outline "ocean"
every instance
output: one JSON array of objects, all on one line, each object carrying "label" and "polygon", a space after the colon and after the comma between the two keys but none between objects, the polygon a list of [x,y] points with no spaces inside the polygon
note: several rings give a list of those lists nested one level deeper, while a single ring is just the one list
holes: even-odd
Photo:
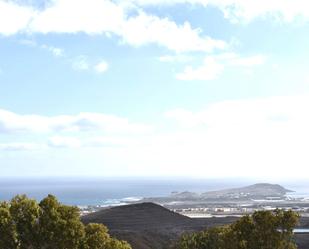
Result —
[{"label": "ocean", "polygon": [[[0,200],[9,200],[17,194],[26,194],[28,197],[40,200],[49,194],[53,194],[64,204],[81,206],[94,205],[106,205],[114,204],[144,197],[151,197],[168,196],[174,191],[182,192],[183,191],[190,191],[200,193],[213,190],[236,187],[240,187],[256,183],[245,179],[234,179],[230,180],[222,179],[186,179],[182,178],[172,179],[166,178],[162,179],[152,178],[29,178],[25,179],[9,178],[0,178]],[[282,184],[286,188],[296,191],[290,195],[295,196],[305,196],[309,197],[309,184],[297,182],[297,184],[290,183]]]}]

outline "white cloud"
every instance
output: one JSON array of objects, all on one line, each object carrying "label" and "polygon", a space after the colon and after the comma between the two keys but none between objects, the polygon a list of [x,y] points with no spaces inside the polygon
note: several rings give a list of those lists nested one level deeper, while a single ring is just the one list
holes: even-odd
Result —
[{"label": "white cloud", "polygon": [[206,57],[204,61],[203,65],[195,69],[190,66],[187,66],[182,73],[178,73],[176,76],[177,79],[182,80],[189,80],[187,81],[198,80],[205,81],[212,80],[216,79],[223,71],[225,66],[217,62],[214,58],[210,57]]},{"label": "white cloud", "polygon": [[167,18],[160,18],[156,16],[150,15],[140,11],[139,15],[128,19],[124,24],[121,35],[124,42],[134,46],[139,46],[152,43],[155,43],[159,45],[178,52],[199,51],[211,52],[215,49],[223,49],[227,48],[227,44],[223,41],[201,36],[202,30],[198,29],[192,29],[191,25],[187,22],[182,25],[178,25]]},{"label": "white cloud", "polygon": [[51,137],[48,142],[48,146],[54,148],[78,148],[82,146],[82,145],[81,141],[77,138],[73,137],[57,136],[53,136],[55,137]]},{"label": "white cloud", "polygon": [[[214,39],[202,35],[202,30],[198,28],[194,29],[187,21],[182,26],[167,18],[160,18],[156,16],[147,14],[140,9],[138,15],[128,17],[131,10],[125,3],[121,3],[117,4],[109,0],[54,0],[46,9],[34,11],[28,7],[22,7],[10,2],[6,3],[0,2],[5,8],[9,8],[10,15],[0,16],[0,23],[6,24],[0,27],[0,33],[8,35],[15,34],[19,32],[58,33],[74,33],[83,32],[89,34],[105,34],[109,36],[113,34],[120,38],[122,42],[134,46],[140,46],[150,44],[156,44],[177,52],[200,51],[212,52],[215,49],[225,49],[228,45],[223,41]],[[19,12],[24,12],[27,18],[23,18],[19,21],[11,20],[11,17],[19,16]],[[5,28],[10,21],[16,25],[7,32]]]},{"label": "white cloud", "polygon": [[102,61],[100,62],[94,67],[96,72],[101,73],[103,73],[107,71],[109,67],[108,63],[106,61]]},{"label": "white cloud", "polygon": [[95,65],[91,65],[93,64],[89,62],[86,56],[79,56],[73,59],[72,60],[72,67],[74,70],[81,71],[85,71],[92,70],[92,69],[96,72],[101,74],[105,73],[108,69],[109,68],[109,64],[105,61],[101,61]]},{"label": "white cloud", "polygon": [[40,148],[40,145],[32,143],[0,143],[0,151],[25,151],[32,150]]},{"label": "white cloud", "polygon": [[64,55],[64,50],[62,48],[56,47],[49,45],[46,44],[40,45],[34,40],[27,39],[23,39],[19,41],[19,43],[26,46],[40,48],[49,51],[53,56],[58,57],[63,57]]},{"label": "white cloud", "polygon": [[[197,4],[206,7],[210,5],[218,8],[224,13],[225,17],[229,19],[233,22],[248,22],[260,17],[266,18],[267,17],[286,22],[290,22],[299,19],[308,21],[309,17],[309,5],[306,1],[300,0],[277,0],[269,1],[263,0],[259,1],[251,0],[175,0],[171,1],[153,0],[132,0],[129,2],[105,0],[54,0],[44,9],[33,9],[35,7],[19,5],[12,1],[8,1],[0,0],[0,34],[7,35],[12,35],[20,32],[35,33],[74,33],[83,32],[89,34],[105,34],[109,36],[113,34],[121,38],[123,42],[135,46],[139,46],[152,43],[162,46],[175,51],[211,51],[215,49],[222,49],[226,48],[227,44],[221,40],[217,40],[202,35],[200,29],[193,29],[190,24],[186,22],[182,25],[177,24],[173,21],[167,18],[160,18],[156,16],[146,14],[141,8],[134,6],[136,4],[142,7],[149,4],[160,5],[170,5],[182,3]],[[139,9],[139,14],[136,16],[127,17],[132,9]]]},{"label": "white cloud", "polygon": [[47,139],[45,143],[14,142],[0,143],[0,151],[29,151],[46,149],[51,148],[65,148],[72,149],[85,148],[89,149],[102,148],[110,148],[140,146],[146,144],[142,136],[135,135],[134,138],[129,136],[123,135],[113,135],[105,136],[91,135],[86,137],[82,137],[76,134],[70,136],[64,135],[57,135],[46,138]]},{"label": "white cloud", "polygon": [[107,32],[119,32],[124,17],[124,13],[122,7],[115,4],[111,1],[105,0],[55,0],[52,4],[44,10],[38,13],[38,14],[29,26],[32,32],[49,33],[53,32],[56,33],[73,33],[84,32],[90,34],[95,34]]},{"label": "white cloud", "polygon": [[266,61],[267,57],[264,55],[257,55],[246,57],[240,57],[239,55],[235,54],[233,55],[232,55],[230,59],[227,60],[228,63],[234,66],[252,67],[253,66],[263,65]]},{"label": "white cloud", "polygon": [[[202,111],[196,112],[180,109],[168,111],[166,117],[176,120],[178,125],[174,128],[175,132],[173,136],[168,136],[160,142],[165,146],[171,148],[170,152],[178,156],[174,159],[167,155],[167,161],[171,160],[170,164],[182,166],[187,174],[221,177],[230,176],[246,176],[279,178],[284,177],[301,177],[302,172],[308,172],[307,168],[309,157],[306,148],[308,147],[309,135],[308,127],[309,123],[309,115],[307,111],[309,104],[309,96],[296,96],[292,97],[274,97],[270,98],[219,102],[210,105]],[[188,165],[190,170],[185,170]]]},{"label": "white cloud", "polygon": [[[309,130],[309,115],[307,109],[309,105],[309,96],[292,96],[290,97],[275,97],[260,99],[237,100],[220,102],[211,104],[199,111],[195,111],[183,109],[171,110],[166,113],[167,121],[177,121],[171,129],[170,123],[167,124],[168,130],[163,129],[155,133],[130,135],[114,134],[110,135],[88,134],[84,136],[74,133],[52,136],[49,141],[49,147],[56,148],[72,148],[64,153],[62,150],[52,151],[59,168],[74,163],[74,175],[86,175],[90,172],[95,172],[99,175],[152,176],[191,176],[203,178],[218,177],[247,177],[281,179],[285,177],[291,177],[300,178],[308,172],[309,157],[308,152]],[[47,118],[49,124],[56,132],[70,130],[81,131],[80,127],[76,130],[76,122],[71,121],[72,116],[57,117],[61,120],[67,120],[61,122],[62,126],[54,127],[56,117]],[[78,118],[88,121],[78,122],[78,126],[82,126],[86,130],[92,130],[93,124],[88,120],[99,119],[85,115]],[[49,163],[51,172],[55,169],[55,161],[45,159],[50,158],[48,154],[40,161]],[[3,133],[3,117],[1,113],[0,129]],[[23,115],[22,119],[16,120],[17,124],[25,124]],[[73,169],[69,167],[66,172],[71,173]],[[14,123],[12,116],[9,123]],[[36,119],[41,124],[45,122]],[[87,163],[87,169],[83,166]],[[15,159],[18,155],[13,155]]]},{"label": "white cloud", "polygon": [[43,45],[40,47],[49,51],[56,57],[63,57],[64,55],[64,50],[60,48],[52,46],[47,45]]},{"label": "white cloud", "polygon": [[36,41],[35,40],[27,39],[21,39],[19,42],[20,44],[25,45],[31,47],[36,47],[38,45]]},{"label": "white cloud", "polygon": [[244,21],[247,22],[251,21],[256,18],[261,17],[270,17],[276,20],[287,22],[291,22],[298,18],[309,19],[308,3],[306,1],[298,0],[291,1],[289,0],[275,0],[271,1],[263,0],[259,1],[249,0],[227,0],[223,1],[213,0],[211,4],[220,8],[224,13],[226,18],[227,18],[234,22]]},{"label": "white cloud", "polygon": [[183,62],[188,62],[193,60],[193,57],[191,56],[186,55],[182,54],[177,54],[175,55],[166,55],[158,57],[158,60],[162,62],[172,63],[176,62],[185,63]]},{"label": "white cloud", "polygon": [[90,67],[88,62],[85,56],[79,56],[75,58],[72,61],[72,68],[75,70],[80,71],[84,71],[89,69]]},{"label": "white cloud", "polygon": [[271,0],[273,1],[262,0],[258,1],[254,0],[173,0],[169,1],[159,0],[131,0],[131,2],[140,5],[138,6],[153,5],[164,5],[169,6],[177,4],[186,3],[195,5],[197,4],[206,7],[210,6],[210,5],[218,8],[224,13],[225,17],[229,19],[233,22],[237,22],[241,21],[248,22],[260,17],[266,18],[267,17],[277,20],[287,22],[291,22],[298,18],[302,18],[307,20],[309,17],[309,4],[307,1],[299,0]]},{"label": "white cloud", "polygon": [[194,113],[186,110],[180,109],[173,110],[166,113],[166,117],[175,119],[181,124],[186,127],[188,122],[195,125],[193,126],[206,125],[207,127],[224,126],[250,126],[257,127],[264,124],[291,124],[304,125],[309,123],[309,114],[305,111],[309,105],[309,100],[308,96],[298,96],[296,97],[276,97],[261,99],[244,100],[234,101],[226,101],[213,104],[208,106],[205,110]]},{"label": "white cloud", "polygon": [[142,144],[142,136],[135,136],[134,138],[123,135],[121,136],[114,135],[110,136],[88,136],[83,138],[79,137],[71,136],[61,136],[53,136],[48,139],[47,146],[51,148],[70,148],[74,149],[79,148],[108,148],[119,147],[136,146]]},{"label": "white cloud", "polygon": [[152,127],[144,124],[128,122],[128,119],[100,113],[82,113],[75,115],[52,116],[52,117],[36,115],[20,115],[15,113],[0,109],[0,133],[29,132],[37,132],[41,133],[56,132],[73,132],[90,131],[88,132],[102,131],[114,133],[140,133],[152,131]]},{"label": "white cloud", "polygon": [[165,114],[164,113],[165,117],[173,119],[180,123],[183,127],[190,128],[194,127],[200,124],[201,121],[195,116],[197,115],[187,110],[178,108],[179,109],[176,109],[168,111]]},{"label": "white cloud", "polygon": [[32,8],[28,7],[24,7],[10,1],[8,1],[0,0],[0,34],[6,35],[12,35],[17,33],[18,32],[22,31],[26,31],[29,23],[34,16],[35,12]]},{"label": "white cloud", "polygon": [[86,147],[118,147],[131,146],[135,146],[141,142],[140,139],[142,138],[139,136],[134,136],[134,138],[130,137],[122,136],[95,136],[97,137],[92,137],[88,138],[83,141],[83,146]]},{"label": "white cloud", "polygon": [[244,57],[234,53],[224,53],[220,54],[211,56],[207,56],[204,61],[203,65],[196,68],[189,66],[186,67],[183,72],[176,74],[176,78],[180,80],[189,80],[187,81],[198,80],[205,81],[217,79],[223,72],[225,68],[230,67],[236,67],[250,69],[253,67],[258,66],[265,64],[267,57],[264,55],[260,55],[246,56]]}]

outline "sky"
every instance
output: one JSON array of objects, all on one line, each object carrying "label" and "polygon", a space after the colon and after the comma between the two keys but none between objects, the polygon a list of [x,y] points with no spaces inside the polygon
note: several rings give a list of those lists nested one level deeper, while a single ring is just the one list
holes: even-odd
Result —
[{"label": "sky", "polygon": [[309,47],[309,2],[299,0],[169,0],[0,0],[0,175],[4,177],[88,176],[117,177],[172,177],[287,179],[303,179],[307,177],[309,161],[309,76],[308,69]]}]

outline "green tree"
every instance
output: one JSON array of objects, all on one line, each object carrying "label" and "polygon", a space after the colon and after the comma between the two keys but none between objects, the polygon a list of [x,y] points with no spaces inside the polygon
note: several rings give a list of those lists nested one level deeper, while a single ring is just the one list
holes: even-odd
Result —
[{"label": "green tree", "polygon": [[274,210],[274,212],[268,211],[257,211],[251,216],[245,216],[229,226],[207,229],[209,230],[182,236],[176,247],[178,249],[297,249],[296,245],[293,239],[293,230],[298,222],[298,215],[291,211]]},{"label": "green tree", "polygon": [[0,249],[132,249],[128,243],[111,238],[106,227],[100,224],[91,224],[84,226],[80,219],[79,209],[75,207],[63,205],[53,196],[49,195],[38,204],[35,200],[29,199],[24,195],[18,195],[9,202],[0,202]]},{"label": "green tree", "polygon": [[80,220],[80,217],[78,208],[69,206],[61,205],[54,196],[50,195],[42,200],[39,205],[41,209],[41,214],[39,219],[40,229],[41,247],[44,248],[51,249],[55,248],[60,249],[72,249],[80,247],[81,240],[84,236],[84,227]]},{"label": "green tree", "polygon": [[41,242],[40,243],[42,248],[51,249],[55,248],[58,244],[58,242],[61,232],[59,225],[60,220],[60,216],[58,210],[60,206],[60,204],[54,196],[50,195],[47,196],[49,197],[47,197],[41,201],[39,205],[41,209],[41,214],[39,219],[40,229],[39,233],[40,233]]},{"label": "green tree", "polygon": [[19,249],[34,249],[39,248],[39,224],[38,222],[40,213],[40,209],[36,201],[28,198],[24,195],[18,195],[11,200],[10,204],[10,208],[9,208],[12,219],[16,227],[17,236],[19,243]]},{"label": "green tree", "polygon": [[106,249],[132,249],[130,245],[125,241],[119,240],[112,238],[108,241]]},{"label": "green tree", "polygon": [[9,210],[9,204],[5,202],[1,202],[0,205],[0,233],[1,237],[0,242],[0,248],[15,249],[17,249],[18,245],[17,235],[16,228]]},{"label": "green tree", "polygon": [[107,246],[111,239],[108,233],[108,229],[104,226],[100,224],[89,223],[85,228],[85,238],[83,248],[86,249],[103,249],[107,248]]},{"label": "green tree", "polygon": [[196,233],[190,234],[185,234],[181,239],[176,246],[176,248],[187,249],[218,249],[222,248],[225,244],[225,236],[230,232],[230,228],[229,226],[226,226],[222,227],[217,227],[211,228],[207,230]]},{"label": "green tree", "polygon": [[89,223],[85,228],[85,237],[83,245],[83,249],[131,249],[131,246],[126,242],[111,238],[109,234],[108,233],[108,228],[101,224]]}]

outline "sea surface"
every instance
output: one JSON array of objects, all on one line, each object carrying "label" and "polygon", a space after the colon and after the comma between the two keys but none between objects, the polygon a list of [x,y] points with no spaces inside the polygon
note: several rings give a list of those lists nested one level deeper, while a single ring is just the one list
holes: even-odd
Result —
[{"label": "sea surface", "polygon": [[[55,195],[61,202],[65,204],[82,206],[93,205],[110,205],[128,202],[145,197],[151,197],[168,196],[174,191],[180,192],[185,191],[191,191],[200,193],[213,190],[236,187],[240,187],[256,183],[251,180],[235,179],[230,180],[222,179],[170,179],[166,178],[162,179],[144,178],[30,178],[24,179],[18,178],[0,178],[0,200],[9,200],[17,194],[26,194],[28,197],[40,200],[49,194]],[[297,197],[309,197],[309,184],[297,182],[297,184],[290,183],[282,184],[286,188],[296,191],[290,195]]]}]

